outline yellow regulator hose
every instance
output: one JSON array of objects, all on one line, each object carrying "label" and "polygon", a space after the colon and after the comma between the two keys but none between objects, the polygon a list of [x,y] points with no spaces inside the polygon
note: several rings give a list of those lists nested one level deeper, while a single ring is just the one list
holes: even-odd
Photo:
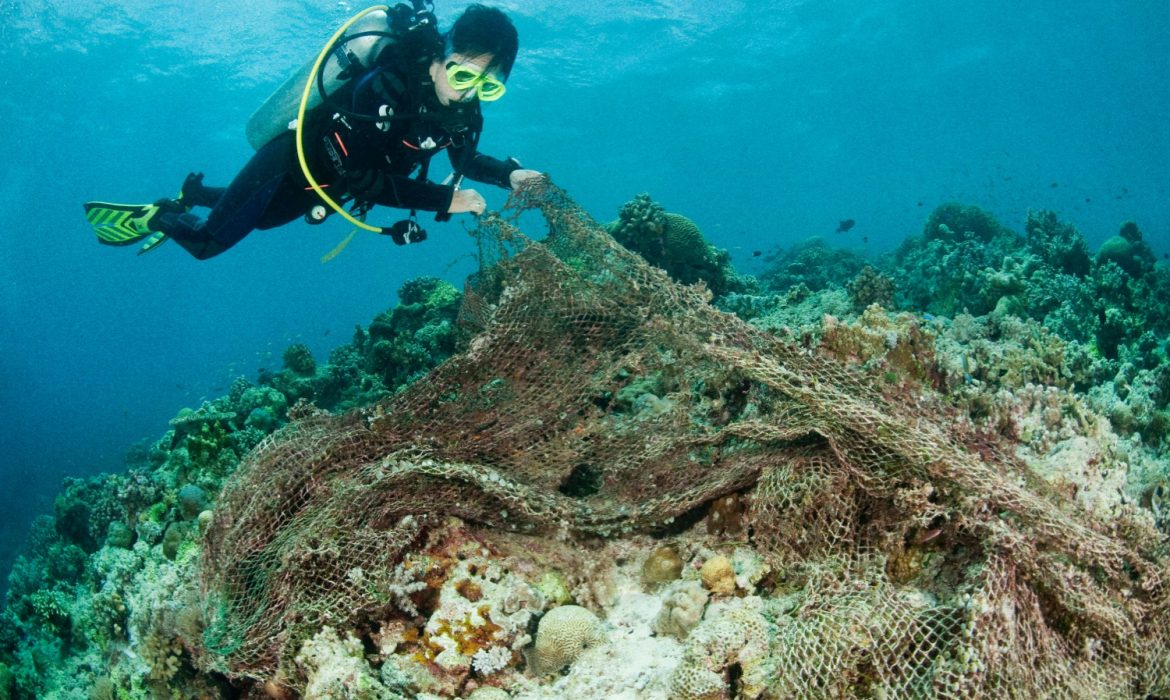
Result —
[{"label": "yellow regulator hose", "polygon": [[360,12],[345,23],[330,39],[318,57],[308,77],[300,103],[296,124],[296,143],[298,159],[303,173],[308,183],[320,198],[336,212],[359,228],[378,233],[382,232],[381,228],[367,224],[348,213],[333,199],[329,196],[312,176],[307,163],[304,150],[303,131],[307,106],[311,92],[317,81],[317,77],[331,50],[339,39],[350,27],[370,13],[377,11],[389,12],[389,5],[376,5]]}]

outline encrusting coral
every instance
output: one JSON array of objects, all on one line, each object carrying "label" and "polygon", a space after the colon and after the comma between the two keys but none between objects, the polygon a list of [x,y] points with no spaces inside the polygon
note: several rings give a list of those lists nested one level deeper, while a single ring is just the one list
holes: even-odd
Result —
[{"label": "encrusting coral", "polygon": [[701,618],[709,597],[707,590],[697,582],[692,580],[684,580],[671,585],[665,592],[661,608],[654,622],[654,630],[660,634],[671,635],[683,640],[698,623]]},{"label": "encrusting coral", "polygon": [[[771,646],[776,636],[773,626],[765,614],[765,605],[761,598],[753,597],[730,599],[713,610],[689,636],[681,661],[671,677],[671,698],[678,700],[702,700],[727,697],[727,688],[736,687],[740,697],[757,698],[765,694],[772,682],[775,670],[770,659]],[[731,679],[733,667],[736,678]]]}]

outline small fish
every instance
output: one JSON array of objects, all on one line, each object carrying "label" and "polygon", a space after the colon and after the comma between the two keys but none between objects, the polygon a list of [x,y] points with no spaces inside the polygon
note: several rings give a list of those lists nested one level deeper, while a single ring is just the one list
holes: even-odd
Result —
[{"label": "small fish", "polygon": [[1050,185],[1051,188],[1057,188],[1059,187],[1059,183],[1057,182],[1052,182]]},{"label": "small fish", "polygon": [[759,250],[755,250],[751,253],[753,257],[760,257],[763,253],[763,251]]},{"label": "small fish", "polygon": [[868,236],[863,236],[862,239],[863,243],[868,243]]},{"label": "small fish", "polygon": [[847,219],[841,221],[835,233],[845,233],[849,231],[854,227],[855,223],[854,219]]}]

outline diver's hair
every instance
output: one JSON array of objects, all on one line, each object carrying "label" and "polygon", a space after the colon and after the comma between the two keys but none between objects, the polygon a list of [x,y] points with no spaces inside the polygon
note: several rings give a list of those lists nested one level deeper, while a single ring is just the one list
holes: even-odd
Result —
[{"label": "diver's hair", "polygon": [[487,72],[497,73],[501,78],[506,80],[512,69],[518,50],[518,34],[512,22],[504,12],[496,8],[490,8],[480,4],[471,4],[456,21],[446,36],[446,53],[456,52],[472,57],[487,54],[493,55],[492,61],[486,68]]}]

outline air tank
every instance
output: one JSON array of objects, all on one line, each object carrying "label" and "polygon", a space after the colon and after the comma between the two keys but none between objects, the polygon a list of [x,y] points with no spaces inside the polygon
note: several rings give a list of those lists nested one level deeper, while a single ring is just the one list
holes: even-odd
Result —
[{"label": "air tank", "polygon": [[[304,67],[286,80],[251,116],[246,127],[247,138],[252,147],[258,150],[274,138],[289,129],[294,128],[306,82],[316,61],[315,55]],[[372,60],[392,40],[384,36],[368,36],[358,38],[342,44],[341,48],[356,56],[365,66],[369,66]],[[389,32],[388,14],[383,10],[376,10],[362,17],[347,32],[347,36],[369,31]],[[324,83],[327,93],[332,93],[345,82],[338,77],[344,68],[337,59],[337,49],[323,64]],[[311,110],[322,103],[320,91],[314,88],[310,93],[306,111]]]}]

